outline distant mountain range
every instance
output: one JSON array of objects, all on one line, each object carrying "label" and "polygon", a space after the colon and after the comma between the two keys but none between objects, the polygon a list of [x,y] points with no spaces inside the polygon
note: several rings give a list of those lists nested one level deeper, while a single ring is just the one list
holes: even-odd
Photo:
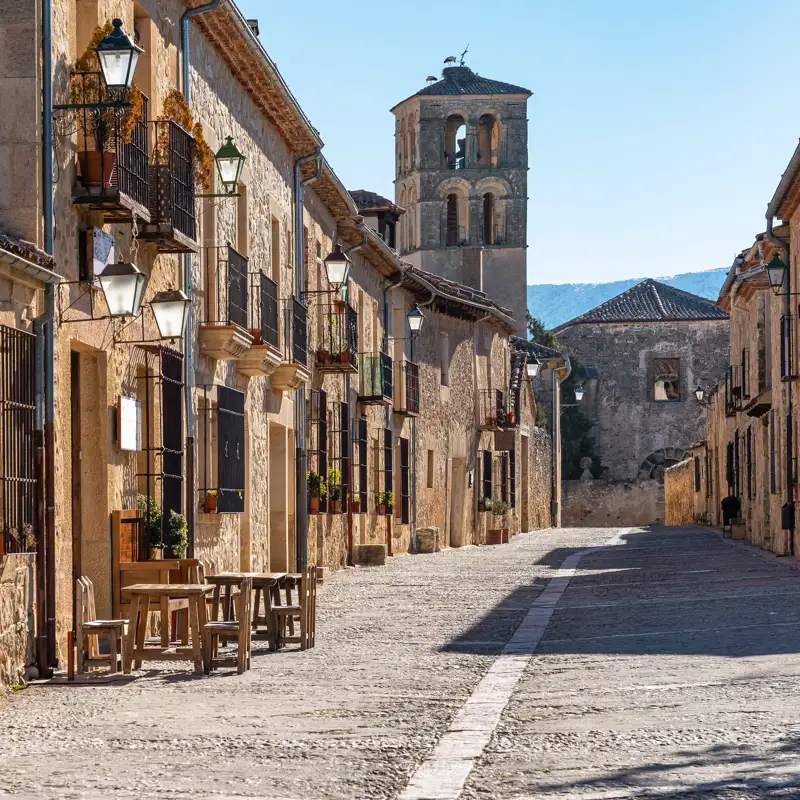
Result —
[{"label": "distant mountain range", "polygon": [[[547,284],[528,285],[527,290],[528,309],[532,315],[542,321],[547,328],[551,328],[576,317],[634,286],[645,278],[637,278],[603,283]],[[716,300],[729,267],[724,267],[705,271],[654,278],[658,281],[709,299]]]}]

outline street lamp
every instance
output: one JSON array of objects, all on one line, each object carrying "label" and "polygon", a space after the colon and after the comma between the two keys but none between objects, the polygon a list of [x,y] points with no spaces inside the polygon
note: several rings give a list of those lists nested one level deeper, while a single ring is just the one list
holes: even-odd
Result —
[{"label": "street lamp", "polygon": [[698,385],[694,391],[694,395],[699,403],[703,403],[705,395],[704,390]]},{"label": "street lamp", "polygon": [[112,22],[113,29],[94,48],[97,55],[102,75],[107,87],[113,90],[123,90],[131,88],[137,63],[140,55],[143,51],[122,29],[122,20],[115,18]]},{"label": "street lamp", "polygon": [[534,358],[533,360],[527,360],[526,366],[527,376],[531,379],[535,378],[539,374],[540,368],[540,364],[537,359]]},{"label": "street lamp", "polygon": [[215,155],[215,159],[220,179],[226,193],[231,194],[235,193],[238,187],[245,160],[245,156],[241,153],[235,145],[231,136],[227,136],[225,144],[219,149]]},{"label": "street lamp", "polygon": [[776,251],[766,268],[770,285],[775,295],[779,295],[780,291],[784,284],[787,270],[787,266],[782,260]]},{"label": "street lamp", "polygon": [[578,385],[574,390],[575,398],[577,402],[581,402],[583,398],[584,394],[584,388],[582,385]]},{"label": "street lamp", "polygon": [[151,307],[161,339],[177,339],[183,336],[191,302],[183,291],[176,289],[159,291],[150,302]]},{"label": "street lamp", "polygon": [[134,264],[122,260],[114,264],[110,264],[97,276],[111,317],[121,317],[138,316],[141,306],[147,278]]},{"label": "street lamp", "polygon": [[413,335],[419,332],[423,324],[425,317],[421,311],[417,303],[415,303],[409,310],[406,315],[410,331]]},{"label": "street lamp", "polygon": [[334,293],[338,292],[346,282],[351,264],[351,261],[343,251],[340,245],[337,243],[336,247],[324,260],[328,281]]}]

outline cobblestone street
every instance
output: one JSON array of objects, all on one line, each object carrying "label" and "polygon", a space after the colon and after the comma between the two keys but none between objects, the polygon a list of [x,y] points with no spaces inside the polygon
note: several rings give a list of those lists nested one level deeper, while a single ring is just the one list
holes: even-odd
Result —
[{"label": "cobblestone street", "polygon": [[[704,529],[658,528],[649,530],[577,529],[524,534],[505,546],[463,549],[391,560],[384,568],[351,570],[331,576],[320,590],[316,649],[301,653],[292,648],[273,655],[257,642],[251,671],[240,677],[223,670],[203,679],[182,671],[139,671],[132,679],[104,685],[33,687],[0,702],[0,796],[94,798],[396,798],[541,798],[717,797],[724,798],[800,797],[800,664],[800,573],[787,562],[726,541]],[[449,757],[438,757],[460,710],[504,658],[521,666],[519,681],[504,682],[512,698],[462,787],[448,786]],[[497,657],[523,622],[544,620],[536,650]],[[440,784],[419,789],[423,761],[445,776]],[[566,560],[576,570],[570,578],[556,575]],[[555,604],[547,600],[553,591],[563,592]],[[486,690],[502,697],[500,683]]]}]

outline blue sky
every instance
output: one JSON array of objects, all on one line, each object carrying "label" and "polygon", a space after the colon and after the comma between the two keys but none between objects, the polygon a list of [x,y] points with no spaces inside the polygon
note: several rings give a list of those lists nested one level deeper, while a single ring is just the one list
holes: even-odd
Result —
[{"label": "blue sky", "polygon": [[764,210],[800,137],[800,103],[796,101],[800,56],[795,38],[800,26],[800,4],[793,0],[591,0],[472,1],[410,0],[387,5],[306,0],[301,9],[295,4],[237,0],[244,13],[260,20],[261,38],[314,125],[321,131],[328,159],[348,188],[366,188],[393,197],[393,118],[388,109],[423,86],[427,75],[440,73],[444,58],[469,47],[466,63],[485,76],[526,86],[535,92],[529,103],[530,142],[528,283],[598,282],[630,277],[657,276],[727,266],[764,226]]}]

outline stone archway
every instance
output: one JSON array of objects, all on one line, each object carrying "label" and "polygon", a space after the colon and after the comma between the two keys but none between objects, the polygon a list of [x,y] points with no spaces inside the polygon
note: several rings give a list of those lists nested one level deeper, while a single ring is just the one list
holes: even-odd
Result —
[{"label": "stone archway", "polygon": [[687,456],[686,451],[682,448],[665,447],[653,452],[644,460],[640,466],[638,474],[638,478],[642,480],[654,479],[663,482],[665,469],[684,460]]}]

